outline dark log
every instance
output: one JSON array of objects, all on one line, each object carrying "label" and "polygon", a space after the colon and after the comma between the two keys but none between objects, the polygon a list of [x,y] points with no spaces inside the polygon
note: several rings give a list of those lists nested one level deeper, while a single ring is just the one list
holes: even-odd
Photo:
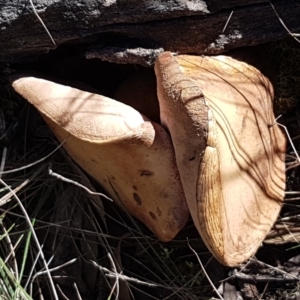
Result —
[{"label": "dark log", "polygon": [[272,1],[275,11],[269,1],[255,0],[232,0],[228,1],[210,0],[205,1],[199,0],[155,0],[151,1],[129,0],[85,0],[80,1],[68,0],[35,0],[34,7],[55,41],[54,45],[35,13],[29,0],[0,0],[0,61],[15,61],[47,52],[67,43],[84,43],[98,45],[95,49],[87,49],[86,58],[98,57],[104,60],[120,63],[137,63],[145,65],[151,64],[158,53],[164,50],[181,53],[211,54],[222,53],[234,48],[259,44],[284,38],[289,34],[276,15],[275,10],[292,33],[300,32],[300,5],[299,0],[284,0]]}]

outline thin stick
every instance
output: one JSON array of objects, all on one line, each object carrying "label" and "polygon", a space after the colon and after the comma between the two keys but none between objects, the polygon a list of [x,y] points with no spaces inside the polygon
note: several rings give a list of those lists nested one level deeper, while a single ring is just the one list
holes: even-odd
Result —
[{"label": "thin stick", "polygon": [[[14,189],[13,191],[16,193],[18,192],[24,187],[34,178],[43,170],[43,166],[41,166],[35,173]],[[9,191],[8,193],[4,195],[4,196],[0,198],[0,207],[5,204],[11,201],[12,194]],[[1,179],[1,174],[0,177]]]},{"label": "thin stick", "polygon": [[300,158],[295,148],[290,136],[288,131],[286,127],[286,126],[283,125],[277,122],[277,121],[281,116],[280,114],[275,120],[276,124],[283,128],[284,128],[284,129],[286,133],[292,148],[299,162],[300,162]]},{"label": "thin stick", "polygon": [[285,198],[284,200],[285,202],[294,201],[300,200],[300,197],[294,197],[292,198]]},{"label": "thin stick", "polygon": [[36,10],[32,1],[33,0],[29,0],[30,3],[33,9],[33,11],[36,16],[46,31],[51,40],[54,45],[55,47],[56,45],[56,44],[50,33],[47,28],[43,21],[38,14]]},{"label": "thin stick", "polygon": [[300,161],[299,163],[295,163],[290,166],[286,168],[286,171],[288,171],[297,167],[300,166]]},{"label": "thin stick", "polygon": [[[32,295],[33,283],[36,278],[41,275],[47,274],[47,275],[54,271],[56,271],[75,262],[78,259],[76,258],[75,258],[63,264],[56,267],[50,269],[48,268],[49,262],[45,265],[47,266],[46,270],[38,272],[32,277],[30,285],[30,295]],[[42,255],[42,252],[41,253]],[[52,261],[52,258],[51,259]],[[52,277],[51,278],[52,280]]]},{"label": "thin stick", "polygon": [[[11,201],[12,194],[10,193],[5,194],[3,197],[0,198],[0,206],[1,206]],[[16,193],[19,191],[30,182],[30,179],[28,179],[26,180],[17,187],[14,190],[15,194]]]},{"label": "thin stick", "polygon": [[269,285],[269,281],[268,281],[264,288],[264,289],[258,300],[262,300],[264,295],[265,295],[266,292]]},{"label": "thin stick", "polygon": [[189,241],[187,238],[187,242],[189,247],[193,252],[197,258],[198,261],[200,265],[203,272],[208,280],[210,284],[213,288],[216,294],[218,295],[221,300],[225,300],[224,299],[219,292],[211,280],[206,271],[196,251],[190,246]]},{"label": "thin stick", "polygon": [[76,282],[73,283],[78,299],[81,300],[82,300],[82,298],[79,291],[77,286],[76,283]]},{"label": "thin stick", "polygon": [[[4,147],[3,150],[1,163],[0,170],[1,173],[3,171],[5,167],[6,157],[7,151],[7,147]],[[2,176],[2,175],[0,172],[0,179]]]},{"label": "thin stick", "polygon": [[232,16],[234,12],[234,11],[233,9],[229,16],[224,27],[222,31],[222,33],[224,33],[227,27]]},{"label": "thin stick", "polygon": [[60,180],[65,182],[70,183],[83,189],[89,193],[93,195],[98,195],[103,197],[113,202],[113,200],[104,194],[102,193],[94,192],[89,189],[85,186],[77,182],[67,178],[57,173],[53,172],[49,165],[48,171],[49,169],[49,175],[54,177]]},{"label": "thin stick", "polygon": [[285,194],[288,195],[295,195],[300,194],[300,191],[286,191]]},{"label": "thin stick", "polygon": [[[36,257],[31,267],[30,273],[29,273],[27,281],[24,286],[25,291],[26,290],[28,285],[29,285],[30,281],[32,277],[32,275],[34,271],[34,269],[37,263],[40,256],[40,252],[38,252]],[[41,245],[41,250],[43,247],[43,245]],[[32,296],[31,293],[30,295]]]},{"label": "thin stick", "polygon": [[269,3],[273,9],[278,19],[287,32],[299,43],[300,43],[300,42],[299,38],[298,40],[296,36],[300,36],[297,34],[295,34],[291,32],[282,20],[278,14],[274,6],[271,2],[270,0]]},{"label": "thin stick", "polygon": [[299,215],[295,215],[287,217],[283,217],[277,220],[280,222],[283,222],[290,221],[294,219],[298,219],[296,220],[300,219],[300,215],[298,214]]},{"label": "thin stick", "polygon": [[[284,278],[287,279],[289,278],[294,279],[298,281],[300,281],[299,277],[296,276],[292,274],[288,273],[285,271],[273,266],[258,260],[257,260],[260,264],[264,264],[263,265],[268,267],[277,271],[285,276]],[[250,258],[251,260],[253,259],[251,258]]]},{"label": "thin stick", "polygon": [[295,236],[290,230],[284,221],[283,224],[285,228],[289,234],[293,239],[295,243],[299,243],[299,242],[295,237]]},{"label": "thin stick", "polygon": [[50,271],[48,272],[53,272],[58,270],[73,263],[77,261],[77,258],[74,258],[65,263],[56,267],[54,267],[50,269],[48,269],[48,271],[46,270],[37,272],[35,275],[35,277],[42,275],[44,275],[46,272]]},{"label": "thin stick", "polygon": [[110,299],[114,291],[114,290],[116,286],[116,300],[118,300],[119,296],[119,274],[117,270],[114,262],[111,255],[109,254],[111,253],[108,253],[108,257],[112,265],[114,272],[116,275],[116,280],[112,288],[111,292],[109,296],[109,300]]},{"label": "thin stick", "polygon": [[[132,277],[129,277],[125,275],[118,273],[119,279],[126,281],[133,282],[134,282],[138,284],[145,285],[151,287],[166,287],[163,285],[155,284],[142,281]],[[91,261],[95,266],[105,273],[108,273],[104,275],[110,278],[116,278],[117,275],[113,272],[106,268],[98,265],[96,262],[92,261]]]}]

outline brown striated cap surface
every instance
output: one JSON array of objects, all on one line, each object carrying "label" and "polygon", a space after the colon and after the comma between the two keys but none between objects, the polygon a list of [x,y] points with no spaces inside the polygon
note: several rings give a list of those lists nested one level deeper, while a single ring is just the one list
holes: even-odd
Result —
[{"label": "brown striated cap surface", "polygon": [[[176,158],[185,193],[194,222],[207,246],[218,260],[226,265],[235,266],[244,261],[254,254],[278,216],[284,196],[285,184],[285,170],[284,157],[286,141],[284,136],[275,121],[272,105],[273,90],[269,80],[256,69],[246,64],[225,56],[209,57],[201,57],[182,55],[173,57],[170,53],[162,53],[158,59],[155,67],[157,76],[158,94],[161,107],[161,117],[170,132],[175,148]],[[206,131],[202,120],[197,120],[198,109],[201,105],[204,109],[207,126]],[[187,97],[185,90],[196,90],[197,86],[199,95],[189,92]],[[190,160],[194,150],[197,159]],[[206,144],[203,148],[202,138],[206,138]],[[194,103],[189,107],[188,102]]]},{"label": "brown striated cap surface", "polygon": [[162,241],[170,241],[186,223],[188,216],[188,211],[175,160],[173,147],[169,135],[161,126],[149,120],[131,107],[100,95],[89,93],[38,78],[19,75],[12,78],[14,89],[36,107],[59,140],[65,141],[64,147],[69,154],[83,169],[100,183],[117,204],[126,208],[128,212],[143,222]]}]

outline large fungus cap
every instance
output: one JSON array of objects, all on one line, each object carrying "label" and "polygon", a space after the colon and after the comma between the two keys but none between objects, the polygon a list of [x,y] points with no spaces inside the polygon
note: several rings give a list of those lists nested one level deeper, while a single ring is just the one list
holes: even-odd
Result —
[{"label": "large fungus cap", "polygon": [[206,245],[220,262],[229,266],[235,266],[244,261],[254,254],[278,216],[284,196],[285,184],[285,171],[284,156],[286,140],[274,119],[272,104],[273,91],[270,82],[255,68],[226,56],[208,57],[201,57],[182,55],[173,57],[171,53],[165,52],[159,56],[155,66],[162,122],[170,132],[175,149],[176,159],[188,205],[195,224]]},{"label": "large fungus cap", "polygon": [[151,121],[129,106],[103,96],[86,92],[38,78],[32,77],[24,77],[20,75],[12,78],[14,89],[37,108],[60,142],[65,140],[64,147],[69,154],[83,169],[100,183],[117,204],[126,208],[128,212],[142,221],[162,241],[170,241],[186,223],[188,216],[188,210],[176,165],[173,147],[169,135],[161,126]]}]

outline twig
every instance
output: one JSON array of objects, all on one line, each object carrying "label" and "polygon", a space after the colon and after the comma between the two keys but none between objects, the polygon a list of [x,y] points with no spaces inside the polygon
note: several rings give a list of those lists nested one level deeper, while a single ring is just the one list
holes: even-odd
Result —
[{"label": "twig", "polygon": [[[63,264],[53,268],[49,269],[48,271],[51,272],[52,272],[56,271],[60,269],[76,262],[77,260],[77,258],[74,258],[69,261]],[[42,275],[44,275],[47,271],[47,270],[42,271],[38,272],[35,275],[35,277]],[[47,266],[49,264],[48,262]]]},{"label": "twig", "polygon": [[210,284],[214,290],[217,295],[218,295],[221,300],[225,300],[224,299],[221,295],[218,290],[213,283],[207,273],[197,253],[190,245],[189,242],[188,238],[187,241],[189,247],[193,252],[197,258],[198,261],[200,265],[202,270]]},{"label": "twig", "polygon": [[294,220],[293,219],[299,220],[300,219],[300,215],[298,214],[299,215],[294,215],[292,216],[279,218],[278,221],[282,222]]},{"label": "twig", "polygon": [[[44,169],[43,166],[42,167],[38,169],[35,173],[18,186],[14,189],[13,190],[15,194],[21,190],[24,187],[34,178]],[[5,204],[11,201],[12,193],[8,192],[8,193],[4,195],[4,196],[0,198],[0,207]],[[1,179],[1,174],[0,177]]]},{"label": "twig", "polygon": [[300,162],[298,163],[294,163],[288,167],[287,166],[286,171],[288,171],[297,167],[300,166]]},{"label": "twig", "polygon": [[120,277],[115,264],[110,253],[108,253],[108,257],[112,265],[113,270],[116,275],[116,280],[111,290],[110,294],[108,298],[111,299],[111,297],[113,293],[115,288],[116,288],[116,300],[120,299],[119,298],[119,277]]},{"label": "twig", "polygon": [[286,191],[285,194],[288,195],[295,195],[300,194],[300,191]]},{"label": "twig", "polygon": [[258,275],[250,275],[242,273],[240,273],[236,271],[237,273],[234,274],[233,277],[234,278],[252,283],[263,282],[276,282],[280,283],[287,282],[295,282],[299,281],[299,278],[295,278],[289,277],[291,278],[277,277],[268,276]]},{"label": "twig", "polygon": [[[1,164],[0,168],[0,172],[1,172],[3,171],[5,167],[6,157],[7,151],[7,147],[4,147],[3,150]],[[0,178],[2,177],[2,173],[0,173]]]},{"label": "twig", "polygon": [[[119,279],[126,281],[138,283],[137,284],[145,285],[151,287],[164,287],[163,285],[155,284],[142,281],[139,280],[135,278],[129,277],[125,275],[119,273],[118,275]],[[110,278],[116,278],[117,275],[113,272],[106,268],[98,265],[96,262],[92,261],[91,261],[95,266],[105,273],[107,273],[106,276]]]},{"label": "twig", "polygon": [[76,283],[76,282],[73,283],[78,299],[78,300],[82,300],[82,298],[79,291],[77,286]]},{"label": "twig", "polygon": [[258,300],[262,300],[266,292],[269,285],[269,282],[267,282],[262,293],[261,294]]},{"label": "twig", "polygon": [[292,198],[285,198],[284,200],[285,202],[294,201],[300,200],[300,197],[294,197]]},{"label": "twig", "polygon": [[269,3],[274,11],[278,19],[287,32],[299,43],[300,43],[300,42],[299,38],[298,40],[296,36],[299,36],[299,34],[292,33],[285,24],[280,17],[277,12],[274,6],[271,2],[270,0]]},{"label": "twig", "polygon": [[290,136],[288,131],[286,127],[286,126],[283,125],[277,122],[277,121],[281,116],[280,114],[275,120],[276,124],[281,127],[284,128],[284,129],[286,133],[292,148],[297,158],[299,163],[300,163],[300,158],[295,148]]},{"label": "twig", "polygon": [[283,224],[286,230],[293,239],[295,243],[296,243],[300,242],[296,240],[298,239],[296,239],[295,236],[288,227],[286,223],[284,221]]},{"label": "twig", "polygon": [[[0,198],[0,206],[1,206],[11,201],[12,194],[10,193],[5,194],[3,197]],[[29,183],[30,180],[28,179],[26,180],[13,190],[16,193]]]},{"label": "twig", "polygon": [[[293,278],[298,281],[300,280],[300,278],[291,274],[290,274],[285,271],[273,266],[263,262],[257,260],[259,263],[270,268],[275,270],[284,275],[290,278]],[[251,259],[252,261],[252,258]]]},{"label": "twig", "polygon": [[85,186],[77,182],[67,178],[57,173],[53,172],[49,165],[48,172],[49,170],[49,175],[55,177],[60,180],[65,182],[70,183],[83,189],[89,193],[93,195],[98,195],[103,197],[113,202],[113,200],[104,194],[103,193],[95,192],[92,191]]},{"label": "twig", "polygon": [[[50,273],[58,270],[73,263],[78,259],[76,258],[75,258],[63,264],[53,268],[49,269],[48,266],[51,263],[49,262],[46,264],[47,268],[45,268],[46,270],[38,272],[32,277],[30,285],[30,292],[31,296],[32,294],[33,283],[36,278],[41,275],[48,274],[46,275],[50,274]],[[41,253],[42,255],[42,252]],[[52,261],[52,258],[51,259]]]},{"label": "twig", "polygon": [[224,33],[227,27],[232,16],[234,12],[234,10],[232,10],[228,18],[224,27],[222,31],[222,33]]},{"label": "twig", "polygon": [[38,14],[36,10],[32,1],[33,0],[29,0],[30,3],[32,7],[34,13],[42,25],[46,31],[51,40],[54,45],[55,47],[56,45],[56,44],[50,33],[47,28],[43,21]]},{"label": "twig", "polygon": [[[34,269],[37,263],[40,256],[40,253],[42,252],[39,251],[33,263],[32,264],[30,272],[28,276],[27,282],[25,283],[24,288],[26,291],[28,284],[29,286],[30,281],[32,277],[32,275],[34,271]],[[41,245],[41,250],[43,247],[43,245]]]}]

